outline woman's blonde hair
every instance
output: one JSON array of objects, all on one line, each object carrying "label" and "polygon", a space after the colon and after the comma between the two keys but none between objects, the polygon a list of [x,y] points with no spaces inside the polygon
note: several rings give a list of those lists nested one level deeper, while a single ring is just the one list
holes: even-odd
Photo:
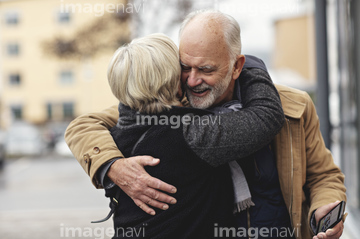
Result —
[{"label": "woman's blonde hair", "polygon": [[157,33],[133,40],[132,42],[119,48],[114,54],[110,62],[108,69],[108,80],[113,93],[117,97],[121,103],[130,107],[143,113],[159,113],[166,109],[170,109],[172,105],[176,105],[180,102],[177,97],[180,81],[181,68],[180,68],[178,48],[170,38],[163,34]]}]

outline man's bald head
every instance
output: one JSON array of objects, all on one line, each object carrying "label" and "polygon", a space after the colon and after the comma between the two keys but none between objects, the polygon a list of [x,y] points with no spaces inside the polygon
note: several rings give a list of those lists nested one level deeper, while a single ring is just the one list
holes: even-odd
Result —
[{"label": "man's bald head", "polygon": [[211,37],[211,40],[220,41],[222,37],[225,42],[229,52],[229,56],[231,60],[235,60],[237,56],[241,54],[241,48],[240,27],[235,19],[229,15],[220,12],[215,10],[200,10],[188,14],[182,23],[179,33],[179,38],[181,42],[184,31],[187,27],[192,27],[197,26],[197,30],[202,30],[206,35]]}]

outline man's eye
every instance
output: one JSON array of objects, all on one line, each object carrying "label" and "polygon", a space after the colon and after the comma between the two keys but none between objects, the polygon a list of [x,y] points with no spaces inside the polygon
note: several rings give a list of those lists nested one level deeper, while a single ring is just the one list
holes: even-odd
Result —
[{"label": "man's eye", "polygon": [[182,65],[181,68],[183,71],[190,71],[191,69],[191,67],[185,66]]},{"label": "man's eye", "polygon": [[202,71],[205,73],[211,73],[215,70],[211,69],[203,69]]}]

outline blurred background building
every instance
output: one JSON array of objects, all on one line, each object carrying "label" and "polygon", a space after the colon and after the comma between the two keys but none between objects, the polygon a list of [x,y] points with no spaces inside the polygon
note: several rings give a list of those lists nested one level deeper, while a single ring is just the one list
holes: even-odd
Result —
[{"label": "blurred background building", "polygon": [[[322,134],[336,161],[346,176],[346,181],[348,200],[347,208],[351,213],[347,220],[344,238],[357,238],[360,230],[357,223],[360,219],[360,116],[360,27],[360,2],[355,0],[171,0],[4,0],[0,1],[0,129],[7,132],[7,137],[3,137],[0,130],[0,158],[2,141],[14,142],[18,144],[22,141],[32,142],[39,141],[38,145],[31,144],[22,148],[41,148],[40,144],[48,143],[41,152],[49,152],[49,148],[58,148],[60,153],[66,151],[62,136],[65,129],[70,120],[84,113],[98,111],[117,103],[108,86],[106,74],[108,63],[115,49],[134,38],[157,32],[166,33],[178,44],[178,32],[181,21],[187,13],[196,9],[213,8],[232,15],[240,23],[243,48],[243,54],[252,54],[264,60],[275,83],[286,85],[307,91],[315,102],[320,119]],[[26,140],[23,132],[33,136]],[[35,153],[29,149],[25,154]],[[8,153],[12,150],[8,142]]]},{"label": "blurred background building", "polygon": [[277,83],[286,85],[290,83],[293,87],[312,92],[315,90],[316,82],[315,59],[315,41],[314,18],[313,14],[302,14],[297,16],[280,18],[274,21],[275,40],[273,58],[273,68],[276,69],[277,75],[273,77],[274,79],[278,78]]},{"label": "blurred background building", "polygon": [[[103,109],[105,105],[111,105],[117,103],[106,83],[106,73],[109,59],[116,47],[130,40],[129,22],[125,13],[113,14],[97,12],[93,8],[86,9],[86,4],[96,4],[95,0],[85,1],[29,0],[15,0],[13,1],[1,1],[0,5],[1,17],[0,37],[1,41],[1,77],[2,81],[1,98],[1,127],[8,128],[14,121],[22,120],[36,124],[42,124],[55,121],[68,121],[81,114],[92,111],[97,111]],[[117,1],[118,6],[124,6],[127,2]],[[106,20],[107,24],[101,24]]]},{"label": "blurred background building", "polygon": [[[0,116],[0,127],[9,131],[7,139],[7,154],[41,153],[54,148],[57,142],[61,142],[64,151],[63,133],[68,123],[78,115],[93,111],[98,111],[117,102],[106,82],[107,65],[115,49],[130,40],[130,31],[128,15],[126,11],[126,1],[117,1],[114,9],[109,12],[97,7],[92,7],[98,2],[94,0],[87,1],[27,0],[16,0],[12,1],[0,1],[0,40],[1,44],[0,59],[1,63],[0,72],[1,85]],[[22,133],[23,127],[34,133],[29,135]],[[36,129],[30,129],[32,125],[36,125]],[[102,1],[103,5],[111,1]]]}]

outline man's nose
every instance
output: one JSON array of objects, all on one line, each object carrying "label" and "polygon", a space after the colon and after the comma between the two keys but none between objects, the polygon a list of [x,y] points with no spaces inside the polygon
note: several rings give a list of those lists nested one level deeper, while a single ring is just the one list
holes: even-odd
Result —
[{"label": "man's nose", "polygon": [[202,80],[200,76],[196,71],[196,70],[192,69],[194,70],[191,70],[188,76],[187,83],[188,86],[190,87],[194,87],[202,83]]}]

